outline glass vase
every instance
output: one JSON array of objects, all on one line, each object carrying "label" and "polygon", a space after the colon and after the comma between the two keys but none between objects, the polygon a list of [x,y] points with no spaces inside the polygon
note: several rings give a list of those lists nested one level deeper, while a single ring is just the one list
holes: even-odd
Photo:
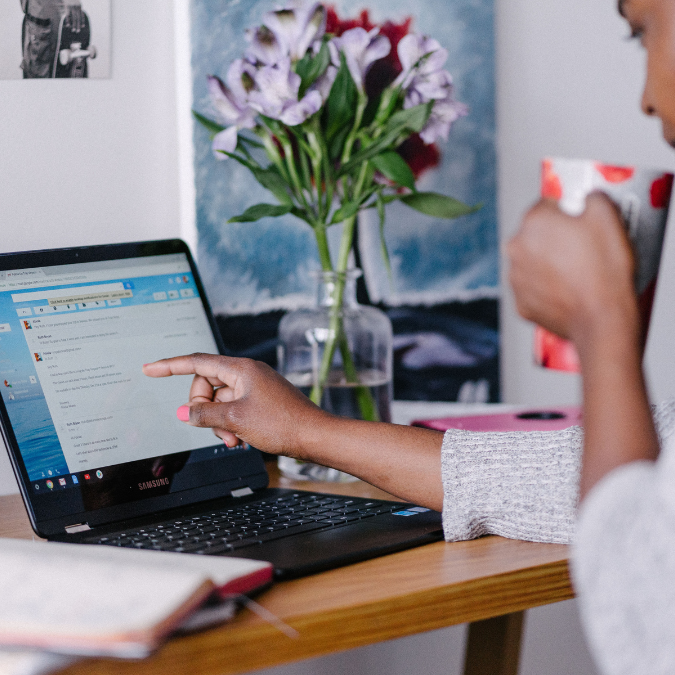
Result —
[{"label": "glass vase", "polygon": [[[356,281],[361,273],[360,269],[343,272],[318,272],[318,288],[317,303],[313,308],[291,311],[282,318],[279,327],[278,361],[280,373],[327,412],[352,418],[387,422],[391,421],[390,405],[392,397],[392,331],[391,322],[384,312],[374,307],[361,305],[356,302]],[[279,457],[279,467],[282,475],[295,479],[347,482],[357,480],[348,474],[334,469],[285,457]]]}]

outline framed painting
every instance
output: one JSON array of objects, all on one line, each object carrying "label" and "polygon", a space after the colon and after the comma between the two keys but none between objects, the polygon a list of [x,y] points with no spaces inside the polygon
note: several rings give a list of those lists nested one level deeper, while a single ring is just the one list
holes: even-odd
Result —
[{"label": "framed painting", "polygon": [[[389,314],[395,329],[394,396],[403,400],[499,401],[499,287],[495,142],[493,0],[421,0],[413,6],[406,0],[336,0],[329,4],[333,23],[375,28],[399,37],[413,31],[434,37],[449,54],[445,66],[452,75],[456,98],[468,106],[468,114],[454,122],[447,139],[428,145],[419,141],[401,150],[418,177],[418,189],[450,194],[465,203],[482,205],[476,212],[453,220],[442,220],[412,211],[397,202],[387,206],[385,233],[391,268],[386,267],[381,252],[379,219],[368,212],[359,216],[353,262],[365,272],[358,290],[358,301],[377,305]],[[258,358],[275,365],[277,324],[285,311],[313,303],[316,283],[312,273],[320,268],[311,228],[291,215],[262,219],[254,223],[227,223],[229,218],[266,199],[265,190],[235,161],[215,162],[208,131],[195,124],[193,140],[199,266],[230,353]],[[190,0],[193,109],[209,116],[213,111],[207,90],[207,74],[224,76],[230,63],[246,51],[246,29],[260,24],[265,12],[278,8],[279,0]],[[329,240],[337,245],[340,225],[329,229]]]}]

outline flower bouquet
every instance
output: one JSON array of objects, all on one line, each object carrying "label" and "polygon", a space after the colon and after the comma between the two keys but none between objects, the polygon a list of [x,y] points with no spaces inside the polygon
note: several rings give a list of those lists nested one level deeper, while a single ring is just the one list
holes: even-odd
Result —
[{"label": "flower bouquet", "polygon": [[[448,54],[435,39],[409,32],[410,21],[375,26],[365,10],[356,21],[340,21],[334,9],[321,3],[298,0],[283,8],[264,14],[262,24],[246,31],[246,53],[230,65],[224,80],[210,75],[208,82],[216,120],[194,113],[213,135],[212,147],[216,158],[234,160],[249,169],[254,178],[276,198],[276,202],[255,204],[228,222],[252,222],[263,218],[291,214],[310,225],[315,235],[322,272],[334,273],[332,310],[320,364],[309,395],[319,405],[337,349],[341,355],[344,375],[356,388],[361,417],[373,420],[379,417],[367,387],[360,386],[344,331],[341,309],[358,213],[373,208],[379,216],[381,245],[386,267],[390,267],[384,236],[385,206],[396,200],[421,213],[440,218],[455,218],[477,210],[449,196],[416,190],[416,179],[426,162],[439,159],[434,141],[447,138],[452,123],[468,113],[465,105],[455,100],[451,74],[443,68]],[[341,240],[336,260],[330,255],[327,228],[342,224]]]}]

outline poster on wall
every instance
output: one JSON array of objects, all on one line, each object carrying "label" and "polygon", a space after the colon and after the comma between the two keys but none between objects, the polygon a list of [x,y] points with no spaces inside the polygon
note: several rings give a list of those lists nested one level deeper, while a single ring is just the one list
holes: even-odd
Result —
[{"label": "poster on wall", "polygon": [[[359,214],[353,262],[365,272],[357,290],[359,302],[377,305],[390,316],[394,329],[394,396],[401,400],[499,401],[499,287],[495,145],[493,0],[421,0],[413,5],[406,0],[336,0],[328,4],[330,19],[327,30],[338,33],[356,26],[387,35],[395,46],[408,32],[431,36],[448,52],[444,67],[451,71],[454,96],[466,106],[467,114],[454,121],[446,140],[441,133],[430,144],[416,138],[399,150],[417,177],[417,190],[451,195],[468,205],[481,205],[476,212],[449,221],[413,211],[398,202],[387,205],[384,233],[389,254],[389,266],[383,260],[379,217],[375,209]],[[269,201],[269,193],[251,177],[247,169],[231,160],[215,161],[209,131],[196,123],[193,131],[199,265],[229,353],[258,358],[275,366],[277,324],[285,311],[313,304],[317,285],[312,273],[320,268],[314,234],[308,226],[290,214],[249,222],[227,223],[253,204]],[[216,120],[219,114],[209,95],[207,76],[216,74],[225,80],[230,64],[248,50],[246,30],[261,25],[265,14],[284,5],[277,0],[234,2],[230,0],[191,0],[191,37],[194,110]],[[331,252],[339,247],[340,225],[328,229]],[[392,76],[401,72],[400,62],[394,57]]]},{"label": "poster on wall", "polygon": [[0,79],[88,78],[97,79],[110,77],[111,63],[111,0],[4,0],[0,0]]}]

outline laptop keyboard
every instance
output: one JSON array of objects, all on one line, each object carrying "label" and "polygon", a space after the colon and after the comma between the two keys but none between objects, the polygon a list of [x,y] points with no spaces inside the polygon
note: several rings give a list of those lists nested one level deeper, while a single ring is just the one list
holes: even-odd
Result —
[{"label": "laptop keyboard", "polygon": [[278,498],[244,503],[233,507],[128,530],[123,532],[100,537],[86,542],[115,546],[211,555],[227,552],[277,539],[311,531],[349,525],[382,513],[389,513],[403,509],[401,504],[380,501],[320,494],[292,493]]}]

